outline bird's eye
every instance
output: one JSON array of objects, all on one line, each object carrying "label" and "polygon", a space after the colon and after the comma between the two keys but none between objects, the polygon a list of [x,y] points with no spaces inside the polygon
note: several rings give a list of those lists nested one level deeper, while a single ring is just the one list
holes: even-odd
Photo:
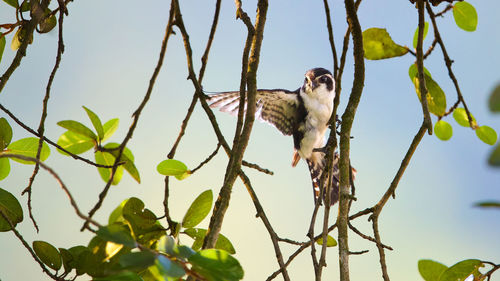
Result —
[{"label": "bird's eye", "polygon": [[328,77],[326,76],[321,76],[319,80],[321,83],[327,83],[328,81]]},{"label": "bird's eye", "polygon": [[308,83],[308,79],[306,77],[304,80],[304,84]]}]

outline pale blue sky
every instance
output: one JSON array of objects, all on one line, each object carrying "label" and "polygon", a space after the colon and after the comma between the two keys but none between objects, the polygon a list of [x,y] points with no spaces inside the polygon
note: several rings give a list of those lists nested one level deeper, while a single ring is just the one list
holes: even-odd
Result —
[{"label": "pale blue sky", "polygon": [[[387,254],[389,272],[393,280],[421,280],[417,270],[417,260],[424,258],[435,259],[449,266],[468,257],[500,262],[500,228],[498,211],[483,210],[472,207],[475,202],[487,199],[500,200],[500,170],[489,168],[485,162],[492,148],[480,142],[471,130],[459,126],[449,117],[455,134],[449,142],[442,142],[434,136],[425,136],[398,187],[396,200],[389,201],[380,218],[382,241],[395,249]],[[54,141],[65,131],[56,125],[59,120],[73,119],[89,123],[81,105],[87,106],[104,119],[120,118],[120,127],[110,141],[121,142],[131,122],[131,115],[143,98],[157,59],[168,15],[169,1],[103,1],[89,0],[69,3],[70,14],[65,20],[64,33],[66,48],[53,88],[45,134]],[[365,87],[352,132],[351,161],[358,171],[356,190],[358,200],[353,206],[353,213],[374,204],[387,189],[422,119],[420,106],[407,72],[414,58],[409,56],[383,61],[366,61]],[[96,218],[104,223],[109,213],[123,200],[132,196],[140,197],[157,215],[163,212],[163,177],[156,173],[156,165],[165,158],[173,143],[193,93],[193,87],[187,77],[186,61],[181,38],[179,34],[170,38],[164,65],[151,98],[142,115],[129,147],[134,153],[143,184],[137,185],[127,174],[120,185],[112,188]],[[333,68],[322,1],[295,1],[275,0],[270,2],[258,75],[258,87],[296,89],[301,85],[305,71],[313,67]],[[302,163],[291,169],[292,139],[280,135],[273,127],[257,122],[244,159],[275,171],[274,177],[246,169],[270,220],[279,236],[305,241],[313,204],[307,167]],[[443,39],[454,62],[453,68],[469,106],[479,123],[500,130],[500,116],[487,112],[487,96],[500,80],[499,64],[498,1],[470,1],[480,14],[477,32],[469,33],[457,28],[450,13],[438,21]],[[245,280],[263,280],[278,268],[269,238],[243,185],[237,181],[222,232],[235,244],[238,258],[245,269]],[[24,61],[0,95],[0,102],[33,128],[38,126],[45,87],[56,54],[57,32],[37,36]],[[41,171],[34,186],[33,205],[41,230],[37,235],[27,218],[18,228],[28,241],[45,240],[60,248],[88,242],[92,235],[78,232],[81,224],[63,193],[51,177]],[[243,23],[235,19],[234,1],[223,1],[219,23],[203,84],[207,91],[238,90],[242,49],[246,37]],[[417,19],[416,11],[408,1],[390,0],[383,2],[365,0],[358,11],[363,30],[372,27],[385,27],[398,44],[411,46]],[[60,155],[53,149],[47,163],[60,174],[84,211],[88,211],[95,203],[104,184],[94,168]],[[210,187],[217,194],[222,182],[227,159],[222,151],[215,159],[193,176],[181,182],[172,181],[171,203],[174,219],[181,219],[193,198]],[[24,280],[48,280],[12,233],[0,233],[1,264],[0,277],[1,281]],[[215,149],[216,140],[206,116],[198,105],[175,157],[194,167]],[[213,1],[184,0],[181,7],[193,49],[195,69],[199,68],[214,10]],[[381,280],[376,247],[350,232],[352,251],[371,250],[367,255],[350,257],[352,280]],[[424,63],[447,94],[448,106],[455,102],[456,94],[443,63],[440,48]],[[32,167],[14,164],[10,175],[0,186],[16,195],[25,207],[26,198],[19,195],[27,183]],[[291,280],[313,280],[311,253],[305,252],[290,265]],[[340,49],[346,26],[342,1],[330,1],[336,45]],[[337,248],[328,250],[326,276],[329,281],[338,279]],[[232,116],[215,112],[222,130],[231,142],[236,121]],[[352,56],[349,56],[344,75],[341,114],[352,84]],[[363,217],[353,222],[363,233],[372,235],[371,225]],[[0,23],[12,20],[10,7],[0,2]],[[0,68],[2,74],[15,53],[6,49]],[[257,1],[244,1],[243,7],[253,19]],[[14,129],[14,140],[29,135],[9,120]],[[282,246],[286,257],[297,247]],[[431,29],[424,46],[430,44]]]}]

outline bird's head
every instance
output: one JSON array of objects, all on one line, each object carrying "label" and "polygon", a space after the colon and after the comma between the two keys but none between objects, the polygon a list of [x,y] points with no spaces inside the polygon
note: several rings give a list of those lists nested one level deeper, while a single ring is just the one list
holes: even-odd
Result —
[{"label": "bird's head", "polygon": [[330,93],[334,90],[335,86],[335,82],[331,73],[327,70],[323,68],[314,68],[306,71],[304,83],[302,87],[302,91],[309,95],[316,93]]}]

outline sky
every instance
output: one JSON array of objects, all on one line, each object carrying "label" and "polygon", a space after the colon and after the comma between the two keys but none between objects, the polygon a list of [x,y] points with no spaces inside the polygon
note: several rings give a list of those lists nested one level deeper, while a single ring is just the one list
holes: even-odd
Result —
[{"label": "sky", "polygon": [[[473,131],[458,125],[451,117],[444,119],[453,125],[453,138],[445,143],[434,136],[425,135],[397,188],[395,200],[389,200],[380,217],[381,240],[395,250],[386,252],[391,280],[421,280],[417,267],[418,259],[432,259],[449,266],[468,257],[500,262],[500,228],[498,211],[472,207],[477,201],[500,200],[500,170],[489,167],[486,160],[493,148],[479,141]],[[169,11],[169,1],[104,1],[89,0],[71,2],[64,26],[65,51],[52,89],[45,135],[55,141],[65,130],[55,124],[62,120],[77,120],[91,126],[82,107],[87,106],[105,120],[120,118],[120,126],[110,141],[121,143],[132,121],[131,116],[142,100],[157,61]],[[422,121],[421,107],[407,72],[415,57],[408,55],[388,60],[366,61],[365,87],[352,129],[351,163],[357,169],[356,198],[351,213],[373,206],[387,189]],[[138,126],[128,146],[134,154],[143,181],[139,185],[127,174],[118,186],[113,187],[94,219],[106,223],[108,214],[124,199],[134,196],[140,198],[156,214],[163,214],[164,177],[156,173],[156,165],[165,159],[174,142],[194,92],[187,70],[182,38],[179,32],[169,40],[165,60],[150,100],[140,117]],[[294,90],[301,86],[305,71],[314,67],[333,68],[333,64],[322,1],[296,1],[270,0],[257,78],[258,88],[282,88]],[[274,171],[273,177],[245,168],[269,219],[279,236],[305,242],[313,207],[308,167],[303,161],[295,168],[290,167],[293,145],[292,138],[283,136],[273,127],[256,121],[244,159]],[[487,109],[488,95],[500,81],[498,21],[499,2],[469,0],[477,9],[479,20],[476,32],[466,32],[456,27],[451,12],[438,19],[439,29],[453,62],[453,69],[469,107],[480,125],[488,125],[500,132],[500,115],[491,114]],[[33,193],[33,209],[41,230],[37,234],[27,216],[26,198],[20,195],[32,172],[32,167],[13,163],[11,173],[0,185],[18,198],[23,206],[25,219],[17,228],[27,241],[44,240],[60,248],[89,243],[92,234],[79,231],[81,224],[64,194],[52,177],[42,170],[36,180]],[[264,280],[278,268],[270,239],[242,183],[237,180],[221,232],[235,244],[237,258],[245,270],[245,280]],[[57,44],[57,32],[36,36],[26,56],[0,95],[0,102],[32,128],[38,127],[46,83],[55,60]],[[246,35],[245,25],[235,18],[235,7],[233,1],[222,1],[219,24],[209,59],[203,86],[207,92],[238,90],[241,70],[241,57]],[[397,44],[411,46],[417,22],[417,11],[408,1],[390,0],[383,2],[365,0],[358,9],[362,30],[372,27],[386,28]],[[45,163],[57,171],[73,194],[80,208],[86,212],[95,204],[104,185],[95,168],[61,155],[51,147],[51,155]],[[173,219],[180,220],[196,196],[209,188],[217,194],[222,184],[228,157],[220,151],[212,161],[192,176],[182,181],[172,181],[170,202]],[[11,232],[0,233],[0,277],[1,281],[24,280],[49,280]],[[197,106],[175,157],[193,169],[216,148],[216,137],[203,110]],[[181,8],[192,46],[195,70],[199,70],[214,11],[214,1],[181,0]],[[367,254],[350,257],[351,280],[382,280],[376,246],[350,232],[350,249],[354,251],[369,250]],[[444,64],[440,49],[436,48],[424,64],[447,95],[448,106],[455,102],[456,94]],[[292,280],[312,280],[314,276],[310,252],[305,250],[289,267]],[[329,1],[336,45],[339,50],[347,25],[342,1]],[[352,85],[353,61],[349,54],[345,69],[339,116],[343,111]],[[324,280],[338,280],[338,248],[329,248]],[[228,142],[232,143],[236,118],[216,111],[217,120]],[[0,23],[13,22],[13,12],[9,5],[0,2]],[[370,224],[365,217],[352,222],[363,233],[373,235]],[[0,68],[2,74],[14,56],[7,44]],[[255,19],[256,1],[243,1],[243,9]],[[8,119],[14,130],[14,139],[31,136]],[[286,258],[295,250],[296,246],[283,245],[282,249]],[[431,29],[423,47],[432,43]],[[333,207],[332,222],[338,211]],[[92,152],[82,155],[92,159]],[[200,226],[208,226],[208,218]]]}]

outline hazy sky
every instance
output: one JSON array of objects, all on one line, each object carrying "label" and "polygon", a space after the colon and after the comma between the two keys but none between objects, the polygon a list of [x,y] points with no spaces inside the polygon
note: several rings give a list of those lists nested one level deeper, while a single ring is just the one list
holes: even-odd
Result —
[{"label": "hazy sky", "polygon": [[[453,126],[454,134],[450,141],[444,142],[433,136],[424,137],[396,191],[396,200],[389,200],[380,218],[382,241],[395,249],[386,253],[392,280],[420,280],[416,262],[424,257],[436,260],[449,266],[468,257],[500,262],[500,228],[498,211],[474,208],[473,203],[488,199],[500,200],[500,170],[488,167],[486,160],[492,148],[478,140],[473,131],[459,126],[451,117],[446,119]],[[64,27],[65,53],[54,83],[46,126],[46,136],[55,141],[65,130],[55,125],[59,120],[75,119],[90,125],[81,105],[89,107],[103,119],[120,118],[120,127],[110,141],[121,142],[131,123],[131,115],[143,98],[156,62],[168,17],[169,1],[105,1],[87,0],[70,3]],[[367,61],[365,86],[352,131],[351,161],[358,171],[356,182],[357,199],[350,213],[370,207],[377,202],[388,187],[421,123],[421,108],[407,72],[415,57],[408,56],[384,61]],[[175,139],[193,93],[192,83],[186,80],[187,70],[181,35],[177,33],[169,42],[163,69],[128,147],[133,151],[143,181],[139,186],[126,174],[118,186],[113,187],[95,218],[105,224],[108,215],[121,201],[132,196],[141,198],[149,209],[159,215],[163,213],[163,177],[156,172],[156,165],[165,159]],[[259,88],[282,88],[294,90],[302,84],[304,72],[313,67],[333,68],[322,1],[296,1],[270,0],[257,80]],[[290,167],[293,145],[292,138],[283,136],[270,126],[256,121],[245,159],[276,172],[273,177],[245,168],[269,218],[279,236],[305,242],[313,205],[308,167],[302,162],[295,168]],[[456,27],[451,12],[438,19],[441,35],[454,62],[453,67],[469,107],[480,125],[489,125],[500,132],[500,116],[487,112],[487,99],[490,92],[500,80],[498,17],[500,2],[470,0],[480,14],[477,32],[466,32]],[[13,163],[11,174],[0,186],[16,195],[25,209],[25,220],[17,226],[27,241],[44,240],[58,247],[69,247],[79,244],[86,245],[92,236],[78,231],[82,224],[55,181],[45,171],[38,174],[33,193],[33,208],[41,229],[38,235],[27,217],[26,198],[21,196],[33,167]],[[232,199],[222,230],[236,247],[237,257],[245,269],[245,280],[263,280],[278,268],[270,240],[243,185],[238,180],[233,189]],[[0,102],[33,128],[38,126],[45,87],[56,56],[57,32],[42,35],[37,34],[22,63],[0,95]],[[234,1],[223,1],[219,23],[203,84],[206,91],[238,90],[246,28],[235,16]],[[386,28],[396,43],[411,46],[418,15],[409,1],[392,0],[382,1],[364,0],[359,10],[362,30],[372,27]],[[51,147],[52,153],[46,163],[59,173],[75,197],[81,209],[87,212],[95,203],[104,185],[95,168],[61,155]],[[221,151],[215,159],[194,175],[182,182],[172,181],[171,208],[174,219],[180,220],[194,198],[205,189],[212,189],[216,195],[222,183],[227,157]],[[0,233],[0,277],[2,281],[25,280],[49,280],[11,232]],[[215,149],[216,139],[204,112],[197,106],[176,157],[193,169]],[[214,12],[214,1],[181,1],[183,16],[190,36],[196,70],[198,70]],[[350,231],[350,249],[354,251],[369,250],[368,254],[350,257],[352,280],[382,280],[376,247]],[[440,48],[424,63],[447,95],[448,106],[455,102],[456,94],[444,65]],[[289,266],[292,280],[313,280],[311,254],[306,251]],[[346,27],[343,1],[329,1],[333,19],[335,42],[340,50]],[[330,248],[324,280],[338,280],[338,249]],[[222,130],[231,144],[236,119],[224,113],[215,112]],[[352,56],[349,56],[344,76],[340,115],[343,111],[352,83]],[[0,6],[0,23],[12,22],[13,9],[2,2]],[[363,217],[353,224],[365,234],[373,235],[370,223]],[[0,68],[2,74],[15,53],[7,47]],[[243,1],[243,8],[254,19],[257,1]],[[10,120],[16,139],[30,136]],[[284,245],[283,252],[287,258],[297,247]],[[423,47],[432,43],[431,29]],[[93,159],[92,152],[83,155]],[[334,207],[332,221],[338,212]],[[9,46],[12,35],[7,36]]]}]

